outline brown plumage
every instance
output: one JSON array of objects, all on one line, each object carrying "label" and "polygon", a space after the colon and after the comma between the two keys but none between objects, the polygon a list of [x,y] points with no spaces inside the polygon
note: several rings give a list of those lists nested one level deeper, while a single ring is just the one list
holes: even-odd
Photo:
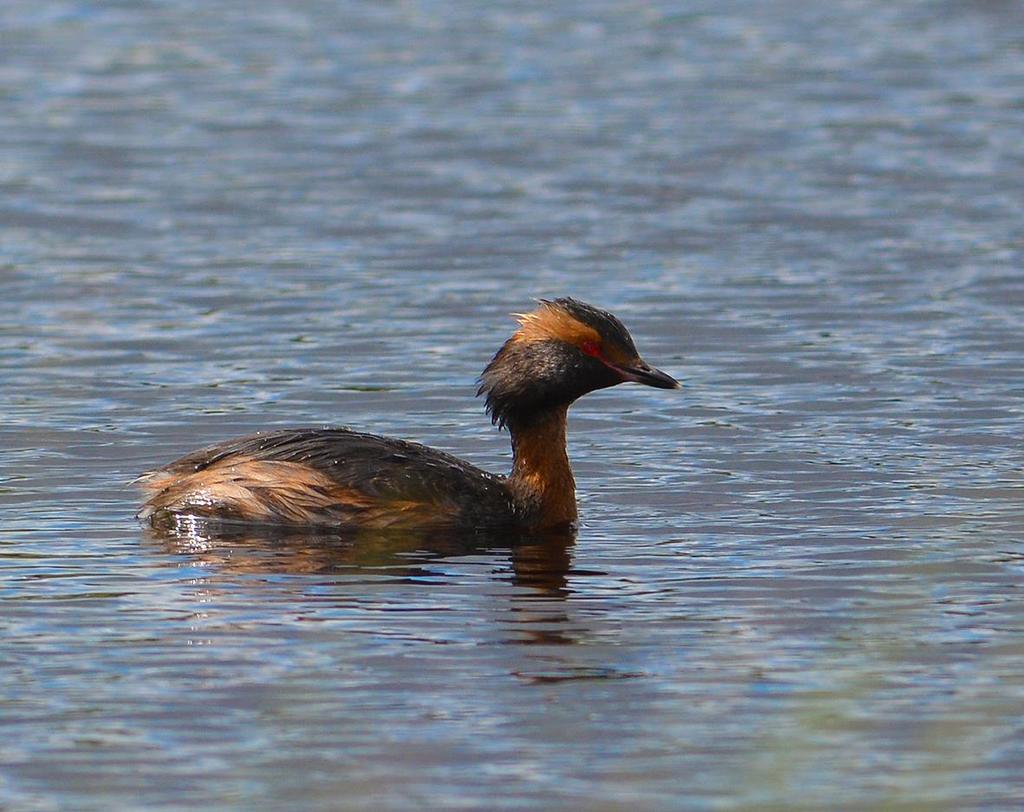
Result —
[{"label": "brown plumage", "polygon": [[137,480],[148,497],[138,515],[157,525],[174,524],[179,516],[193,516],[249,523],[321,526],[405,527],[430,525],[560,527],[576,522],[575,485],[566,450],[566,418],[569,405],[585,393],[630,380],[660,388],[677,388],[677,381],[642,362],[625,327],[613,315],[571,298],[543,301],[535,312],[519,316],[521,325],[482,372],[478,394],[484,395],[492,422],[510,431],[514,460],[509,477],[495,476],[455,457],[415,443],[338,428],[287,429],[243,437],[196,451]]}]

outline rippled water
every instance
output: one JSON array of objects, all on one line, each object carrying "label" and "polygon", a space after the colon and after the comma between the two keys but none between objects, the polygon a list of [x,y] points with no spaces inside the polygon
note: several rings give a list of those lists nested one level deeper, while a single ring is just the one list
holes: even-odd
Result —
[{"label": "rippled water", "polygon": [[[240,809],[1012,809],[1024,806],[1024,466],[1022,462],[1024,13],[1016,2],[542,3],[90,2],[7,0],[0,9],[0,454],[1,808],[14,810],[171,808]],[[472,396],[475,377],[533,296],[574,295],[612,309],[629,325],[645,357],[685,381],[682,393],[623,387],[591,396],[574,408],[571,440],[584,520],[575,541],[517,544],[495,537],[159,538],[136,525],[130,478],[195,446],[259,428],[333,422],[424,441],[502,471],[510,455]]]}]

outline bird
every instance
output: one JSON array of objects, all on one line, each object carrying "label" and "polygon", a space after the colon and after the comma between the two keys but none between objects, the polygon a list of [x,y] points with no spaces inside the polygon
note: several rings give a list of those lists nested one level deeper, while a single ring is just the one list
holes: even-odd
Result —
[{"label": "bird", "polygon": [[567,412],[572,403],[587,393],[630,381],[662,389],[679,389],[679,381],[642,360],[626,327],[611,313],[570,297],[539,300],[535,310],[515,315],[519,325],[486,366],[478,380],[477,396],[483,396],[492,424],[509,432],[513,456],[512,470],[506,477],[490,473],[454,456],[415,442],[338,427],[292,428],[255,433],[197,450],[135,480],[146,496],[137,518],[156,527],[171,527],[185,519],[296,527],[421,528],[432,526],[552,530],[576,527],[578,519],[575,483],[566,448]]}]

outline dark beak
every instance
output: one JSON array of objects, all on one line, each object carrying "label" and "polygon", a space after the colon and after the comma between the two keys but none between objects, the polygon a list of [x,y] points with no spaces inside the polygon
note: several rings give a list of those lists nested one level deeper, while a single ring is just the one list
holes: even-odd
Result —
[{"label": "dark beak", "polygon": [[641,359],[637,359],[634,363],[626,367],[616,367],[626,381],[632,381],[657,388],[668,389],[674,389],[681,388],[679,382],[667,374],[649,365]]}]

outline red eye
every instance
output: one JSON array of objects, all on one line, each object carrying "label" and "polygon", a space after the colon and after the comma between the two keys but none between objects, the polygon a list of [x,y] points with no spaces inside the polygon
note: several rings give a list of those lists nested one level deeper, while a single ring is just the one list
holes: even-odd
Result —
[{"label": "red eye", "polygon": [[594,341],[585,341],[581,346],[582,351],[586,354],[593,357],[600,357],[600,348]]}]

